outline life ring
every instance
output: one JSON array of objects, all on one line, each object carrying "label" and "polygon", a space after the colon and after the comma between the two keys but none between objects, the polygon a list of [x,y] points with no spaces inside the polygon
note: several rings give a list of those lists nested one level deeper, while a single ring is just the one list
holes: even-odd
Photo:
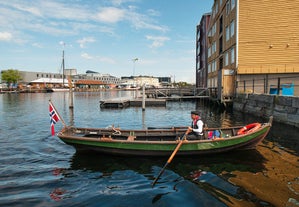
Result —
[{"label": "life ring", "polygon": [[261,127],[261,124],[259,123],[251,123],[253,124],[249,124],[243,127],[239,130],[238,129],[237,135],[242,135],[247,133],[250,132],[254,131]]}]

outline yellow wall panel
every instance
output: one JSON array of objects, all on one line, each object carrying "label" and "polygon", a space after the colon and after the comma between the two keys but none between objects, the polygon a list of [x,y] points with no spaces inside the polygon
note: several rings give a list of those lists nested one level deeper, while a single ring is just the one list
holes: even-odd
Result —
[{"label": "yellow wall panel", "polygon": [[261,73],[280,73],[299,72],[299,0],[261,0],[257,1],[249,0],[239,0],[238,39],[238,74]]}]

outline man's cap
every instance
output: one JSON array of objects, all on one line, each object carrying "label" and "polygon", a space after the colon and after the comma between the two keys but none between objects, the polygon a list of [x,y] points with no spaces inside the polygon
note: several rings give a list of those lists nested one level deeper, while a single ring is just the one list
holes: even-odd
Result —
[{"label": "man's cap", "polygon": [[200,114],[198,111],[191,111],[191,114],[197,115],[201,115]]}]

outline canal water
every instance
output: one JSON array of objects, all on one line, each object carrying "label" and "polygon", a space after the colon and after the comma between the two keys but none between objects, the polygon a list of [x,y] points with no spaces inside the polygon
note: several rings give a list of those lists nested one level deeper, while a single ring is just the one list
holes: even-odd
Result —
[{"label": "canal water", "polygon": [[[197,156],[186,158],[176,157],[167,167],[159,182],[153,188],[151,184],[166,162],[167,158],[124,157],[95,154],[77,153],[74,148],[63,143],[55,136],[51,136],[48,109],[48,102],[50,98],[66,123],[82,127],[108,127],[113,125],[122,128],[139,128],[169,126],[185,126],[190,124],[190,110],[196,110],[200,111],[205,122],[210,127],[242,125],[257,121],[266,122],[265,117],[256,117],[232,111],[221,112],[216,108],[212,108],[198,101],[167,102],[166,107],[147,107],[144,111],[139,107],[130,107],[123,109],[100,109],[99,100],[119,98],[131,98],[136,96],[135,91],[104,91],[91,93],[76,92],[73,99],[74,109],[69,109],[70,98],[68,92],[20,94],[0,94],[0,206],[105,206],[110,207],[143,206],[244,206],[299,206],[299,171],[298,160],[299,156],[298,135],[299,129],[274,122],[270,132],[264,141],[254,150],[227,153],[215,155]],[[62,124],[60,120],[55,126],[56,132],[62,128]]]}]

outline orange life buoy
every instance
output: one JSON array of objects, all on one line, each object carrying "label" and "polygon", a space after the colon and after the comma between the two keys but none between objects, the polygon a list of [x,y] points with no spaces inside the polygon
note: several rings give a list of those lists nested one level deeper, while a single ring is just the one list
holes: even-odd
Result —
[{"label": "orange life buoy", "polygon": [[239,135],[245,134],[249,132],[255,131],[257,129],[261,127],[261,124],[259,123],[251,123],[253,124],[249,124],[241,128],[237,133]]}]

